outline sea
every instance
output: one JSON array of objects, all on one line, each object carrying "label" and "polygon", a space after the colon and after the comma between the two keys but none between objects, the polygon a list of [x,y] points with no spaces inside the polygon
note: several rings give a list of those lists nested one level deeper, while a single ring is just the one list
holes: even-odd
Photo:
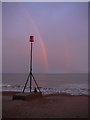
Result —
[{"label": "sea", "polygon": [[[36,73],[38,74],[33,74],[34,77],[39,87],[41,92],[43,93],[41,94],[55,94],[64,93],[74,95],[88,95],[88,90],[89,92],[88,85],[88,74],[44,74]],[[23,74],[23,73],[18,74],[14,74],[4,73],[6,74],[2,74],[2,85],[1,84],[0,86],[2,86],[2,92],[3,91],[15,91],[22,92],[24,88],[26,81],[27,81],[28,73]],[[30,92],[30,79],[29,79],[25,88],[25,92]],[[36,88],[38,92],[38,89],[32,77],[32,90],[33,92],[35,88]]]}]

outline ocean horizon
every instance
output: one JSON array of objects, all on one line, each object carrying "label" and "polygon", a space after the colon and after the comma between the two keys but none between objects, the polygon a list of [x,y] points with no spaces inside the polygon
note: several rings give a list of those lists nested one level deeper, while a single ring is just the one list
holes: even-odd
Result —
[{"label": "ocean horizon", "polygon": [[[88,95],[88,74],[63,74],[65,73],[61,74],[57,73],[59,74],[54,73],[56,74],[46,74],[40,73],[36,73],[34,74],[33,74],[39,87],[40,87],[41,92],[44,94],[48,94],[61,93],[65,93],[73,95]],[[28,73],[17,73],[19,74],[15,73],[16,74],[12,73],[6,73],[2,74],[2,91],[23,91],[24,86],[28,76]],[[30,88],[29,87],[29,82],[30,84],[29,80],[28,83],[26,87],[25,92],[29,92]],[[33,91],[35,87],[37,88],[36,86],[33,79],[32,80],[32,91]]]}]

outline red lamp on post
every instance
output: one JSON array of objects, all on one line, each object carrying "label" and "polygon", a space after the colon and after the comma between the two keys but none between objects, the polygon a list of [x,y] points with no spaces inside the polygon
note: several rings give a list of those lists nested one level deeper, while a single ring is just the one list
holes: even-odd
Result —
[{"label": "red lamp on post", "polygon": [[[30,36],[31,48],[31,54],[30,67],[30,74],[32,74],[32,44],[34,41],[34,36]],[[30,91],[31,93],[31,89],[32,79],[32,75],[30,75]]]},{"label": "red lamp on post", "polygon": [[34,36],[30,36],[30,42],[34,42]]},{"label": "red lamp on post", "polygon": [[32,44],[34,41],[34,36],[30,36],[30,38],[29,42],[31,42],[31,47],[30,60],[30,71],[26,82],[24,87],[23,92],[24,94],[25,89],[29,79],[30,77],[30,91],[31,93],[31,88],[32,84],[31,86],[32,82],[32,77],[34,81],[40,93],[41,93],[40,89],[32,73]]}]

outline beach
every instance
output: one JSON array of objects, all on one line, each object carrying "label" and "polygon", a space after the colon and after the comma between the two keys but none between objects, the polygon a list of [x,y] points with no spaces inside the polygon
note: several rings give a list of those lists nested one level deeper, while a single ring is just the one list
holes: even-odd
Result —
[{"label": "beach", "polygon": [[3,92],[2,95],[2,118],[88,118],[88,96],[86,95],[76,95],[62,94],[42,95],[44,96],[35,99],[29,100],[14,100],[13,101],[12,96],[16,94],[18,92]]}]

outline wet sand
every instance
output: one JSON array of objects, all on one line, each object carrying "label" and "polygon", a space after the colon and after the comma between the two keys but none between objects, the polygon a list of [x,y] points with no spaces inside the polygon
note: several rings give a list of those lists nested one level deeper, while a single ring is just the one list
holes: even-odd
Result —
[{"label": "wet sand", "polygon": [[43,97],[42,97],[27,101],[25,100],[12,100],[12,96],[17,93],[13,92],[3,92],[2,95],[2,117],[5,118],[88,118],[88,96],[85,95],[73,96],[65,94],[59,94],[47,95],[43,95]]}]

